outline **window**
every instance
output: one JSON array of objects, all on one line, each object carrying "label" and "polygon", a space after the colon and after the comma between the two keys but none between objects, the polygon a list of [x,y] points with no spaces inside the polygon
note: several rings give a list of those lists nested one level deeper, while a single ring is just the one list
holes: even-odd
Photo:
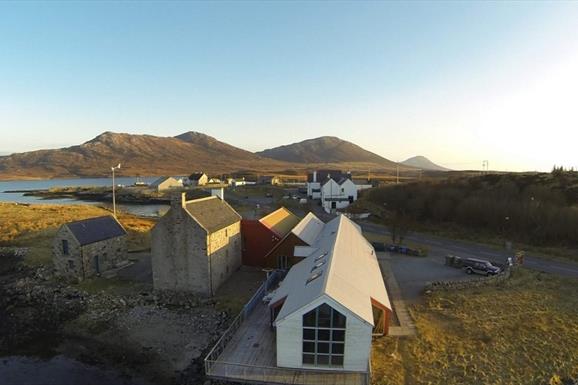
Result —
[{"label": "window", "polygon": [[326,366],[343,367],[346,317],[342,314],[326,304],[320,306],[303,315],[303,332],[302,361],[304,365],[319,366]]},{"label": "window", "polygon": [[63,255],[69,255],[69,247],[68,240],[62,240],[62,251]]},{"label": "window", "polygon": [[314,270],[319,268],[325,264],[325,260],[320,260],[322,261],[317,262],[313,267],[311,270],[312,273]]},{"label": "window", "polygon": [[327,253],[324,253],[320,255],[316,257],[315,256],[315,261],[318,261],[327,255]]}]

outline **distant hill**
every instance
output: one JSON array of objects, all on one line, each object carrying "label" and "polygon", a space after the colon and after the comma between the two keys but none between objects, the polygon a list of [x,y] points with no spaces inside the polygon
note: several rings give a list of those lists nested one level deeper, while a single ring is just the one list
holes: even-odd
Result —
[{"label": "distant hill", "polygon": [[350,163],[357,164],[361,163],[389,169],[397,167],[396,163],[364,149],[357,145],[333,136],[325,136],[265,150],[256,153],[261,156],[281,161],[304,164],[341,164],[345,166]]},{"label": "distant hill", "polygon": [[285,169],[291,166],[286,163],[264,158],[252,153],[221,142],[214,138],[198,132],[187,132],[176,137],[161,137],[149,135],[138,135],[106,132],[80,145],[59,149],[43,150],[0,156],[0,179],[25,178],[38,178],[100,176],[110,175],[110,167],[119,163],[123,164],[118,175],[187,175],[193,171],[200,170],[211,173],[223,173],[244,170],[264,172]]},{"label": "distant hill", "polygon": [[424,170],[433,171],[451,171],[450,169],[437,165],[427,158],[423,156],[416,156],[408,159],[400,163],[409,166],[419,168]]}]

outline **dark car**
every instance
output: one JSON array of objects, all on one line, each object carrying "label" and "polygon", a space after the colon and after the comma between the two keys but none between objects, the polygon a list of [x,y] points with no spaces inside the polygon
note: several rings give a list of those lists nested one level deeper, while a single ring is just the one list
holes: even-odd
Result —
[{"label": "dark car", "polygon": [[475,273],[484,275],[488,276],[498,274],[501,270],[499,267],[495,266],[490,262],[486,260],[471,258],[467,258],[462,260],[462,265],[465,270],[467,274],[471,274]]}]

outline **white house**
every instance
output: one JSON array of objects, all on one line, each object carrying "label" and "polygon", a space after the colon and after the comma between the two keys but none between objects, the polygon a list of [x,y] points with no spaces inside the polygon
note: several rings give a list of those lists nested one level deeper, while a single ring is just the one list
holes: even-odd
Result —
[{"label": "white house", "polygon": [[278,367],[340,371],[367,372],[370,358],[372,336],[386,334],[392,309],[373,247],[363,236],[359,227],[349,219],[341,215],[324,225],[322,230],[310,246],[301,248],[301,252],[309,251],[309,255],[292,267],[271,300],[269,307],[276,332],[276,363]]},{"label": "white house", "polygon": [[311,199],[321,199],[321,186],[330,178],[337,180],[347,176],[347,174],[345,174],[341,171],[333,170],[318,170],[308,174],[307,185],[307,196]]},{"label": "white house", "polygon": [[343,177],[337,181],[330,177],[322,186],[321,189],[321,202],[322,206],[327,213],[331,212],[332,210],[345,208],[351,203],[357,200],[358,194],[358,188],[349,177]]}]

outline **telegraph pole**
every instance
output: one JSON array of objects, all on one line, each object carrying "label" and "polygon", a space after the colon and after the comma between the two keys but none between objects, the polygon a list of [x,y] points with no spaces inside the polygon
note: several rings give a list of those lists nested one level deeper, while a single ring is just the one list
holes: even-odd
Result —
[{"label": "telegraph pole", "polygon": [[399,184],[399,164],[397,164],[396,167],[396,184]]}]

